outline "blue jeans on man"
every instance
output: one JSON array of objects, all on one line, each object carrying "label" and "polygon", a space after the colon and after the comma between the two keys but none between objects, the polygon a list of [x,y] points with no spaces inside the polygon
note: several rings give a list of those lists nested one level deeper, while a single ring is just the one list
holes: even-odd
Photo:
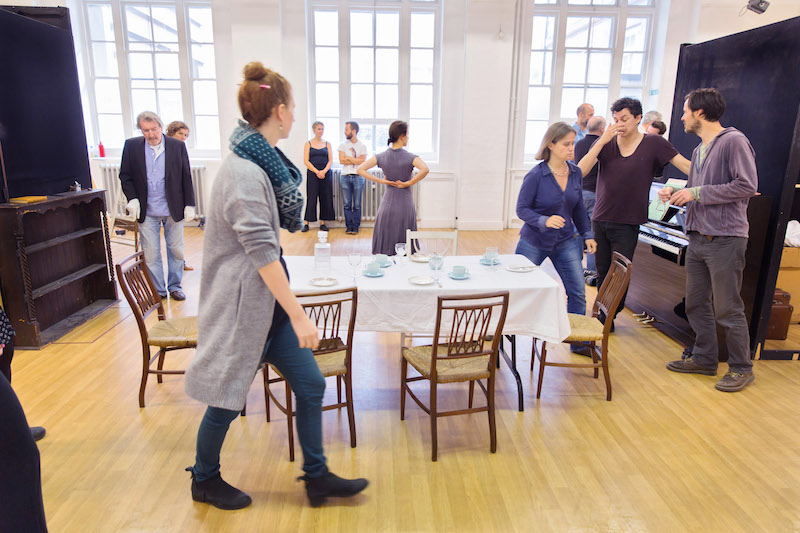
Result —
[{"label": "blue jeans on man", "polygon": [[361,176],[357,174],[343,174],[340,179],[340,185],[342,193],[346,230],[358,232],[361,221],[361,211],[362,193],[365,183],[365,179]]},{"label": "blue jeans on man", "polygon": [[[309,478],[321,477],[328,472],[322,444],[322,404],[325,388],[325,381],[311,350],[307,348],[300,348],[298,340],[290,322],[286,320],[275,327],[274,335],[267,340],[260,361],[271,363],[288,381],[296,398],[296,428],[304,459],[303,469]],[[230,424],[241,412],[209,406],[201,423],[198,433],[196,462],[192,470],[198,483],[213,477],[220,471],[220,452]]]},{"label": "blue jeans on man", "polygon": [[[139,223],[139,232],[146,265],[151,279],[159,295],[164,296],[169,292],[181,290],[181,284],[184,264],[183,221],[176,222],[169,216],[146,216],[144,222]],[[161,249],[160,231],[163,226],[166,245],[168,274],[165,286]]]}]

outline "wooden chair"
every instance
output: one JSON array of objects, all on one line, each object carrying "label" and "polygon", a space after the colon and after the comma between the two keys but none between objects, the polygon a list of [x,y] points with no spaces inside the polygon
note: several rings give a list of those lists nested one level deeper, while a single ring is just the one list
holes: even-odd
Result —
[{"label": "wooden chair", "polygon": [[[157,383],[162,383],[164,374],[184,374],[185,370],[162,370],[166,352],[180,349],[197,348],[197,316],[167,319],[162,301],[145,268],[144,253],[140,250],[115,265],[117,279],[136,319],[142,343],[143,362],[141,383],[139,393],[139,407],[145,407],[144,396],[149,374],[157,374]],[[154,311],[158,313],[158,322],[148,329],[144,320]],[[159,347],[157,354],[151,356],[151,346]],[[158,359],[157,370],[151,370],[152,362]]]},{"label": "wooden chair", "polygon": [[[536,398],[540,398],[545,366],[552,366],[594,369],[594,378],[598,379],[599,369],[602,368],[606,384],[608,402],[613,397],[608,365],[608,339],[615,314],[628,287],[631,276],[631,261],[614,251],[611,268],[598,292],[593,307],[591,316],[572,314],[568,314],[572,334],[562,342],[567,343],[588,341],[593,363],[564,363],[547,361],[546,342],[542,341],[541,354],[538,350],[536,343],[538,339],[533,339],[531,363],[531,373],[534,367],[534,360],[537,356],[540,361],[538,384]],[[601,311],[608,317],[604,325],[597,317]],[[600,351],[597,342],[602,342]]]},{"label": "wooden chair", "polygon": [[407,228],[406,233],[406,252],[410,257],[415,249],[420,249],[416,241],[423,240],[436,240],[451,241],[445,250],[442,250],[441,255],[449,254],[452,255],[457,255],[458,235],[458,230],[448,231],[413,231]]},{"label": "wooden chair", "polygon": [[[494,395],[495,389],[495,375],[499,344],[508,308],[509,291],[502,292],[446,297],[439,296],[433,344],[425,346],[401,347],[401,420],[404,420],[406,392],[431,417],[432,461],[437,461],[437,421],[439,417],[488,411],[491,453],[496,453],[496,432]],[[469,381],[469,400],[467,409],[439,411],[437,407],[437,392],[439,384]],[[409,383],[421,380],[430,380],[430,407],[425,406],[409,387]],[[473,397],[475,381],[479,384],[487,399],[487,406],[473,408]],[[443,316],[446,312],[451,328],[448,337],[442,337]],[[408,377],[408,364],[410,364],[421,376]],[[488,331],[494,314],[498,320],[495,329]],[[494,337],[488,350],[486,338],[491,333]],[[483,378],[488,381],[486,386],[481,382]]]},{"label": "wooden chair", "polygon": [[[356,446],[356,433],[352,393],[352,342],[357,309],[357,288],[344,289],[320,292],[297,296],[300,303],[312,321],[318,326],[321,336],[319,347],[313,352],[324,378],[336,376],[337,392],[337,403],[322,407],[323,411],[328,410],[346,408],[348,417],[351,448]],[[294,461],[294,431],[293,420],[295,413],[292,403],[292,391],[289,384],[275,367],[267,363],[263,368],[267,423],[270,419],[270,398],[274,402],[280,411],[287,415],[289,450],[290,461]],[[284,382],[285,403],[283,404],[277,399],[269,385]],[[346,340],[342,340],[340,333],[342,317],[348,312]],[[345,401],[342,401],[342,384],[344,384]],[[270,378],[270,370],[274,371],[278,377]]]}]

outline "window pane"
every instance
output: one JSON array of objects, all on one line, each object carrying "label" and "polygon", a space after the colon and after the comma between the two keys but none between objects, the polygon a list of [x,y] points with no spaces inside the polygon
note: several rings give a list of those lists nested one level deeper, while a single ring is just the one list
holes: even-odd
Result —
[{"label": "window pane", "polygon": [[616,5],[618,1],[614,0],[593,0],[593,5]]},{"label": "window pane", "polygon": [[642,76],[643,58],[644,54],[640,53],[623,53],[621,77],[621,85],[636,85],[642,83]]},{"label": "window pane", "polygon": [[425,49],[412,49],[410,52],[410,82],[415,83],[433,83],[433,74],[434,54],[433,50]]},{"label": "window pane", "polygon": [[432,120],[410,120],[408,134],[410,151],[414,153],[433,153],[433,143]]},{"label": "window pane", "polygon": [[151,79],[147,80],[131,80],[131,88],[135,89],[150,88],[155,88],[155,84],[154,80]]},{"label": "window pane", "polygon": [[314,11],[314,18],[315,45],[329,45],[336,46],[339,44],[338,33],[338,14],[334,11]]},{"label": "window pane", "polygon": [[376,118],[396,119],[398,115],[398,85],[376,85],[375,90],[376,97],[375,104],[375,112]]},{"label": "window pane", "polygon": [[652,0],[628,0],[628,5],[631,6],[648,6],[652,4]]},{"label": "window pane", "polygon": [[608,84],[610,80],[610,73],[612,57],[612,52],[600,52],[592,51],[589,58],[588,83],[593,84]]},{"label": "window pane", "polygon": [[338,84],[330,83],[316,83],[316,97],[315,108],[317,116],[339,116],[339,93]]},{"label": "window pane", "polygon": [[120,88],[118,79],[95,79],[95,98],[98,113],[121,113]]},{"label": "window pane", "polygon": [[126,6],[126,21],[128,42],[152,41],[151,28],[149,12],[149,8],[145,6]]},{"label": "window pane", "polygon": [[[398,49],[376,49],[376,81],[380,83],[397,83],[399,68]],[[413,82],[414,69],[412,65],[411,73]],[[413,50],[412,55],[413,58]]]},{"label": "window pane", "polygon": [[99,136],[99,140],[103,142],[104,146],[108,148],[122,148],[125,140],[123,123],[121,115],[98,115]]},{"label": "window pane", "polygon": [[527,117],[529,120],[534,119],[549,120],[550,112],[550,93],[551,89],[548,87],[529,87],[527,109],[528,107]]},{"label": "window pane", "polygon": [[210,115],[214,115],[218,114],[218,106],[216,85],[216,81],[193,81],[194,110],[195,114]]},{"label": "window pane", "polygon": [[116,47],[114,43],[92,43],[92,53],[95,76],[102,77],[114,77],[118,76],[117,60],[116,53]]},{"label": "window pane", "polygon": [[591,46],[597,48],[612,48],[612,18],[602,17],[604,18],[598,18],[596,17],[592,19]]},{"label": "window pane", "polygon": [[175,120],[184,120],[184,115],[182,105],[181,90],[158,90],[158,112],[165,125]]},{"label": "window pane", "polygon": [[539,150],[546,131],[549,126],[548,121],[526,121],[525,148],[525,154],[535,155]]},{"label": "window pane", "polygon": [[190,7],[188,10],[188,18],[187,22],[189,27],[190,38],[192,42],[207,43],[214,43],[213,35],[212,14],[210,7]]},{"label": "window pane", "polygon": [[171,52],[176,53],[179,51],[179,47],[178,43],[156,43],[153,45],[153,49],[158,52]]},{"label": "window pane", "polygon": [[376,44],[379,46],[399,46],[399,13],[376,13]]},{"label": "window pane", "polygon": [[339,57],[338,48],[328,47],[316,47],[315,52],[315,76],[317,81],[339,81]]},{"label": "window pane", "polygon": [[131,96],[133,112],[134,117],[143,111],[150,111],[157,112],[157,107],[156,94],[155,90],[147,89],[138,89],[134,90],[131,90]]},{"label": "window pane", "polygon": [[192,132],[192,136],[194,137],[195,147],[199,149],[219,150],[220,146],[220,139],[219,118],[216,116],[196,116],[194,120],[195,124],[195,128]]},{"label": "window pane", "polygon": [[533,18],[532,49],[543,49],[552,50],[554,45],[555,21],[555,17],[551,16],[536,16]]},{"label": "window pane", "polygon": [[610,116],[608,97],[608,88],[588,88],[586,91],[586,101],[594,106],[595,110],[595,114],[602,116]]},{"label": "window pane", "polygon": [[648,18],[628,17],[626,24],[626,29],[624,45],[624,51],[645,51]]},{"label": "window pane", "polygon": [[568,4],[573,5],[587,5],[591,4],[591,0],[569,0]]},{"label": "window pane", "polygon": [[154,78],[153,73],[152,54],[148,53],[129,53],[129,65],[128,63],[130,78]]},{"label": "window pane", "polygon": [[350,17],[350,46],[373,46],[373,13],[351,12]]},{"label": "window pane", "polygon": [[419,118],[432,118],[433,114],[433,90],[431,85],[412,85],[410,88],[410,117]]},{"label": "window pane", "polygon": [[174,7],[168,6],[152,6],[152,11],[154,38],[155,41],[166,42],[178,42],[176,14]]},{"label": "window pane", "polygon": [[564,83],[584,83],[586,80],[586,74],[587,52],[583,50],[567,50],[565,54],[564,75]]},{"label": "window pane", "polygon": [[215,69],[214,44],[195,44],[191,46],[192,54],[192,61],[191,65],[193,78],[215,78]]},{"label": "window pane", "polygon": [[178,54],[158,54],[155,56],[156,66],[156,71],[158,79],[180,79]]},{"label": "window pane", "polygon": [[534,4],[556,4],[557,2],[557,0],[535,0]]},{"label": "window pane", "polygon": [[562,99],[561,106],[561,117],[568,119],[574,119],[577,115],[576,110],[581,104],[585,102],[584,95],[584,88],[580,87],[581,88],[563,88],[561,95]]},{"label": "window pane", "polygon": [[362,118],[374,118],[374,86],[370,84],[360,85],[353,84],[351,87],[351,108],[353,117]]},{"label": "window pane", "polygon": [[89,31],[91,39],[97,41],[115,41],[115,36],[111,7],[108,5],[99,5],[91,4],[87,6]]},{"label": "window pane", "polygon": [[[161,80],[161,78],[158,82],[159,89],[181,89],[181,83],[179,79],[175,80]],[[152,81],[149,86],[153,85]]]},{"label": "window pane", "polygon": [[568,47],[586,47],[588,43],[590,17],[568,17],[567,21],[565,45]]},{"label": "window pane", "polygon": [[370,83],[374,82],[374,53],[372,48],[351,48],[351,82],[356,83],[360,82],[365,83]]},{"label": "window pane", "polygon": [[416,47],[431,48],[434,46],[435,26],[435,15],[432,13],[412,13],[411,18],[411,36],[410,43],[411,47]]},{"label": "window pane", "polygon": [[129,43],[128,48],[131,51],[153,51],[153,44],[148,42],[141,42],[139,43]]},{"label": "window pane", "polygon": [[530,73],[530,79],[529,83],[533,85],[550,85],[552,82],[552,60],[553,52],[535,51],[531,52]]}]

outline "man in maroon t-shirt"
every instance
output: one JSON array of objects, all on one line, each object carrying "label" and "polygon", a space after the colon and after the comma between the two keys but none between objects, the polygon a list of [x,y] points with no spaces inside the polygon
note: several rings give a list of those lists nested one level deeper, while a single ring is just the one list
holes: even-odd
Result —
[{"label": "man in maroon t-shirt", "polygon": [[[588,174],[594,165],[598,165],[596,192],[596,201],[592,217],[593,227],[597,243],[596,262],[598,274],[597,285],[601,285],[610,268],[613,252],[619,252],[632,261],[638,239],[639,225],[647,221],[650,185],[657,170],[670,162],[687,175],[690,169],[690,162],[685,158],[666,140],[658,135],[640,133],[638,127],[642,117],[641,102],[632,98],[622,98],[613,103],[611,109],[614,122],[594,144],[588,153],[580,160],[579,165],[584,175]],[[623,297],[619,310],[625,306]]]}]

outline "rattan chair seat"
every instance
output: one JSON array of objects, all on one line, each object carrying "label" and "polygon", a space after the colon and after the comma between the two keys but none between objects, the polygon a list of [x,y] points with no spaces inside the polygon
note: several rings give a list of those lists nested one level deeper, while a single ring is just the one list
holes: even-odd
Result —
[{"label": "rattan chair seat", "polygon": [[571,331],[570,335],[562,342],[579,342],[602,341],[604,326],[597,318],[589,316],[569,313],[568,315]]},{"label": "rattan chair seat", "polygon": [[[488,378],[490,374],[488,367],[490,359],[489,355],[479,357],[442,359],[437,360],[437,383],[447,383],[460,382]],[[431,379],[431,356],[432,346],[426,344],[425,346],[402,347],[402,356],[426,379]],[[447,345],[439,345],[438,354],[441,358],[447,355]]]},{"label": "rattan chair seat", "polygon": [[165,347],[179,347],[184,348],[197,346],[197,316],[192,317],[176,318],[158,321],[153,327],[148,330],[148,344],[152,346]]}]

